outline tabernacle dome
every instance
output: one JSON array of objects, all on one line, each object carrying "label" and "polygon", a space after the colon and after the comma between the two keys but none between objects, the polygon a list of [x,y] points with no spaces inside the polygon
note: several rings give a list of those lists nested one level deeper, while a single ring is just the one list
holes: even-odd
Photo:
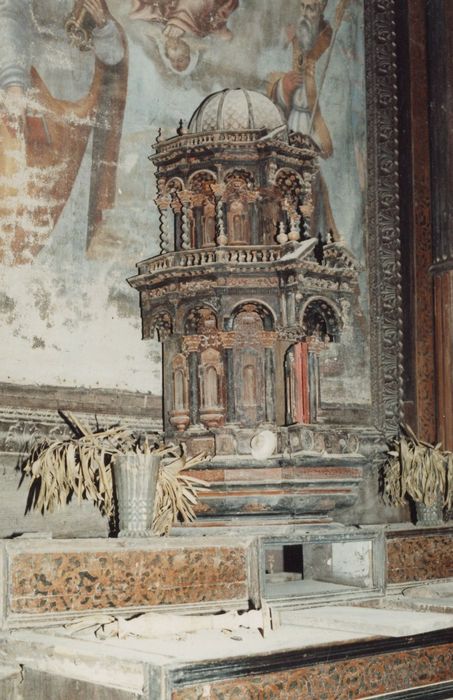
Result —
[{"label": "tabernacle dome", "polygon": [[285,120],[280,108],[264,95],[258,92],[238,88],[240,89],[226,89],[212,94],[203,101],[192,116],[188,126],[189,132],[194,133],[217,131],[253,130],[265,129],[271,131],[281,128],[286,128]]}]

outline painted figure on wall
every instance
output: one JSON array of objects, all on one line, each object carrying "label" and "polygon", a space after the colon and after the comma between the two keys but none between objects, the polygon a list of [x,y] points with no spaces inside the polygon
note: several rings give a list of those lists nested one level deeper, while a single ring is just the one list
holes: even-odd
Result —
[{"label": "painted figure on wall", "polygon": [[239,0],[132,0],[133,6],[130,16],[132,19],[143,20],[163,25],[163,58],[168,67],[178,73],[190,72],[197,61],[197,52],[193,50],[186,37],[195,37],[202,38],[213,35],[228,41],[233,35],[227,25],[227,21],[239,4]]},{"label": "painted figure on wall", "polygon": [[[2,44],[0,48],[0,88],[3,99],[0,105],[0,197],[2,201],[0,213],[0,262],[12,265],[32,262],[50,236],[71,193],[91,135],[93,152],[88,200],[87,249],[94,236],[103,211],[114,205],[116,171],[127,84],[127,50],[123,32],[110,13],[105,0],[18,0],[0,0],[0,24],[2,28]],[[82,34],[88,42],[79,41]]]},{"label": "painted figure on wall", "polygon": [[[270,81],[270,93],[272,98],[282,109],[286,116],[289,129],[294,132],[310,136],[319,148],[321,158],[325,160],[331,158],[334,152],[334,145],[329,128],[322,113],[320,105],[320,97],[323,90],[333,48],[337,33],[350,0],[340,0],[337,6],[333,28],[323,15],[329,0],[301,0],[298,23],[287,28],[288,40],[292,50],[292,69],[284,74],[272,75]],[[327,184],[321,173],[312,183],[314,208],[310,234],[315,237],[321,232],[325,240],[332,239],[337,242],[341,237],[332,211]],[[318,63],[322,64],[321,71]]]}]

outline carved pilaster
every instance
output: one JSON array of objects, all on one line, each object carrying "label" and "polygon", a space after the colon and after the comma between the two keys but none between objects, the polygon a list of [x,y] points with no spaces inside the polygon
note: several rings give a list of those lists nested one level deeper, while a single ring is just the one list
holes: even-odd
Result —
[{"label": "carved pilaster", "polygon": [[198,378],[198,356],[197,352],[190,352],[188,361],[189,373],[189,409],[190,421],[192,425],[197,425],[199,421],[199,408],[200,404]]},{"label": "carved pilaster", "polygon": [[230,423],[234,422],[235,414],[235,402],[234,379],[233,352],[232,348],[227,348],[224,352],[225,375],[226,393],[226,421]]},{"label": "carved pilaster", "polygon": [[368,196],[367,227],[370,232],[368,250],[370,265],[369,279],[371,317],[380,321],[370,325],[370,340],[373,405],[373,422],[386,437],[394,436],[402,417],[403,386],[402,381],[402,303],[398,187],[399,172],[398,163],[398,112],[396,71],[395,12],[396,0],[385,0],[377,2],[365,2],[366,68],[366,83],[371,89],[368,95],[368,117],[367,122],[368,144]]},{"label": "carved pilaster", "polygon": [[453,67],[451,59],[451,48],[453,44],[453,5],[450,0],[429,0],[427,17],[428,35],[428,60],[430,84],[430,115],[433,241],[435,315],[435,345],[437,385],[437,418],[438,438],[446,449],[453,449],[453,131],[451,127],[451,116],[453,108]]},{"label": "carved pilaster", "polygon": [[427,4],[428,44],[428,59],[430,86],[430,118],[433,219],[433,242],[434,272],[453,270],[453,132],[451,126],[451,115],[453,107],[453,67],[451,59],[451,50],[453,39],[453,6],[450,0],[429,0]]},{"label": "carved pilaster", "polygon": [[272,348],[266,347],[265,352],[265,381],[266,409],[266,414],[265,418],[267,422],[272,423],[276,420],[275,412],[275,402],[274,383],[273,379],[275,376],[274,352]]},{"label": "carved pilaster", "polygon": [[427,49],[426,42],[426,0],[401,0],[397,5],[400,117],[401,122],[400,171],[401,187],[405,194],[401,201],[402,264],[404,320],[404,404],[405,420],[419,436],[431,442],[436,440],[434,345],[434,308],[433,279],[430,270],[432,259],[431,194],[429,151]]}]

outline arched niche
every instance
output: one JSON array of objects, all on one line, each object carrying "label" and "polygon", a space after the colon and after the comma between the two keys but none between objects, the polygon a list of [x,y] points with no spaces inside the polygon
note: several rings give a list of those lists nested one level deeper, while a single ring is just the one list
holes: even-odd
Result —
[{"label": "arched niche", "polygon": [[245,347],[239,341],[234,348],[234,383],[235,411],[236,421],[243,427],[255,427],[266,420],[266,387],[265,364],[265,349],[255,344]]},{"label": "arched niche", "polygon": [[[339,313],[330,300],[320,297],[308,299],[301,312],[301,323],[304,339],[298,346],[298,352],[303,353],[303,364],[298,367],[298,392],[308,398],[308,403],[301,398],[299,402],[309,408],[304,415],[308,417],[308,422],[315,423],[322,419],[322,397],[325,386],[325,374],[323,370],[324,360],[332,347],[332,343],[339,342],[341,329]],[[301,422],[302,413],[299,411],[296,416],[297,422]]]},{"label": "arched niche", "polygon": [[189,407],[189,376],[187,360],[183,354],[177,354],[173,359],[171,364],[172,372],[172,408],[170,412],[170,423],[180,432],[184,431],[188,426],[190,422]]},{"label": "arched niche", "polygon": [[169,198],[170,204],[169,212],[167,214],[169,218],[168,224],[171,235],[172,244],[171,246],[172,250],[179,250],[181,247],[181,216],[182,204],[180,196],[184,189],[184,183],[182,179],[176,177],[171,179],[166,183],[164,191],[165,195]]},{"label": "arched niche", "polygon": [[174,394],[174,405],[176,411],[184,411],[187,407],[186,396],[187,398],[186,383],[186,379],[185,370],[181,367],[174,367],[173,372]]},{"label": "arched niche", "polygon": [[179,192],[183,191],[185,188],[184,182],[181,178],[173,177],[165,183],[164,190],[164,194],[168,195],[172,195]]},{"label": "arched niche", "polygon": [[255,178],[252,172],[244,168],[235,168],[226,172],[223,179],[227,192],[237,188],[242,189],[244,186],[251,191],[255,186]]},{"label": "arched niche", "polygon": [[280,223],[283,219],[282,206],[277,188],[275,187],[267,187],[262,190],[259,204],[261,212],[261,238],[260,243],[263,245],[277,245],[277,236],[280,230]]},{"label": "arched niche", "polygon": [[285,421],[286,425],[299,424],[306,424],[311,422],[310,399],[310,365],[308,349],[308,344],[305,342],[299,342],[290,346],[286,352],[284,362],[285,390]]},{"label": "arched niche", "polygon": [[218,327],[218,324],[216,312],[209,306],[197,306],[189,311],[186,315],[184,322],[184,331],[185,335],[206,335],[217,331]]},{"label": "arched niche", "polygon": [[250,245],[252,241],[252,227],[250,207],[251,201],[250,194],[254,189],[254,177],[249,171],[237,169],[227,174],[224,179],[225,188],[224,199],[226,210],[226,217],[228,244],[233,245]]},{"label": "arched niche", "polygon": [[150,320],[149,329],[149,336],[151,337],[157,334],[158,339],[161,343],[168,338],[173,332],[173,323],[172,319],[170,315],[167,311],[163,310],[154,315]]},{"label": "arched niche", "polygon": [[317,338],[322,341],[331,342],[338,342],[340,337],[341,329],[341,325],[340,314],[329,300],[321,298],[313,298],[307,301],[301,312],[301,324],[306,338]]},{"label": "arched niche", "polygon": [[188,190],[195,194],[208,195],[213,192],[212,191],[213,186],[217,184],[217,174],[211,170],[205,169],[201,169],[193,172],[188,179]]},{"label": "arched niche", "polygon": [[[244,303],[235,309],[230,320],[234,338],[232,351],[233,363],[234,410],[236,422],[245,427],[255,427],[266,421],[267,417],[273,413],[274,397],[274,377],[271,371],[266,372],[273,362],[273,350],[264,346],[262,333],[273,327],[273,317],[268,308],[256,303]],[[268,357],[271,353],[272,358]]]},{"label": "arched niche", "polygon": [[204,350],[200,353],[199,366],[200,402],[200,418],[206,427],[211,428],[218,427],[224,424],[225,409],[224,365],[221,353],[216,349],[211,347]]},{"label": "arched niche", "polygon": [[209,409],[223,407],[223,385],[224,368],[221,353],[217,350],[213,348],[208,348],[200,353],[201,405],[202,409]]},{"label": "arched niche", "polygon": [[193,205],[193,209],[192,213],[194,221],[194,246],[198,248],[211,247],[216,244],[216,200],[214,187],[217,183],[217,177],[215,173],[209,170],[199,170],[191,174],[188,183],[188,187],[192,197]]},{"label": "arched niche", "polygon": [[305,184],[301,175],[296,171],[290,168],[283,168],[278,170],[275,177],[275,186],[282,199],[287,199],[292,202],[295,203],[303,199],[305,192]]},{"label": "arched niche", "polygon": [[274,314],[267,305],[259,301],[246,301],[234,308],[226,325],[226,330],[244,331],[246,333],[259,330],[264,330],[269,331],[274,329],[275,325],[275,321]]},{"label": "arched niche", "polygon": [[298,230],[299,236],[303,237],[304,233],[304,220],[302,214],[302,208],[306,194],[306,186],[302,177],[298,172],[289,168],[285,168],[280,170],[276,173],[275,184],[281,209],[280,220],[284,223],[288,230]]}]

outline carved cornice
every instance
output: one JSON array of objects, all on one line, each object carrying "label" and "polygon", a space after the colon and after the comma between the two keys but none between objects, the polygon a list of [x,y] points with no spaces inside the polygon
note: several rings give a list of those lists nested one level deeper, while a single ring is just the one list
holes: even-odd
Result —
[{"label": "carved cornice", "polygon": [[[37,409],[24,409],[6,406],[0,408],[0,452],[8,452],[17,453],[26,452],[34,440],[47,436],[59,439],[70,436],[71,432],[66,424],[57,411],[52,411]],[[106,414],[97,417],[92,414],[77,412],[77,417],[94,429],[98,426],[103,427],[121,424],[123,426],[141,433],[159,433],[162,429],[162,422],[156,420],[136,417],[130,418],[122,416]]]}]

